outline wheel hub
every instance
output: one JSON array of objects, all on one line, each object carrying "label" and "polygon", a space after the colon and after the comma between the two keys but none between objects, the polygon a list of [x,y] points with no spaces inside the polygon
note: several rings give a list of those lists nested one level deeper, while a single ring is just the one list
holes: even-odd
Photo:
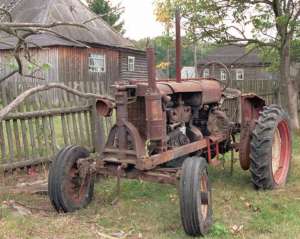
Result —
[{"label": "wheel hub", "polygon": [[203,219],[203,220],[207,220],[206,219],[208,215],[208,210],[209,196],[207,182],[208,184],[207,175],[202,175],[200,181],[200,188],[201,202],[200,209]]}]

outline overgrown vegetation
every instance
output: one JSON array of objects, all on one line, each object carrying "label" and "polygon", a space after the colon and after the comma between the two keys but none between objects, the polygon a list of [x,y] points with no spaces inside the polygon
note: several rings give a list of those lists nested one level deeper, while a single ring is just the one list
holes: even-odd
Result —
[{"label": "overgrown vegetation", "polygon": [[[8,194],[0,189],[0,204],[4,201],[13,200],[33,208],[38,208],[44,210],[32,210],[33,214],[28,216],[20,216],[8,209],[0,209],[0,238],[100,238],[104,234],[118,238],[148,238],[177,239],[190,238],[185,235],[181,226],[178,201],[177,190],[172,186],[126,180],[122,181],[122,188],[121,199],[117,205],[112,207],[111,203],[115,197],[115,180],[101,180],[96,186],[95,198],[89,207],[73,214],[59,215],[52,210],[47,196],[19,194]],[[249,173],[242,171],[236,161],[233,177],[229,174],[229,162],[225,163],[225,168],[210,168],[210,175],[213,187],[214,226],[207,239],[218,238],[228,239],[233,238],[267,238],[278,239],[284,238],[295,239],[299,238],[300,229],[299,225],[300,205],[300,150],[298,146],[300,142],[300,137],[296,136],[294,140],[294,155],[292,169],[287,187],[273,191],[254,191],[251,184]],[[23,180],[23,176],[19,178],[15,176],[2,179],[2,184],[10,184]]]}]

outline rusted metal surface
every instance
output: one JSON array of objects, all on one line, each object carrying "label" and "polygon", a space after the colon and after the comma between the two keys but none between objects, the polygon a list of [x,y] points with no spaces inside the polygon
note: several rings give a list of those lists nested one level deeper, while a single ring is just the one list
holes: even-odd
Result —
[{"label": "rusted metal surface", "polygon": [[137,179],[145,181],[155,182],[156,183],[171,184],[176,185],[178,182],[180,171],[179,169],[170,169],[166,168],[165,170],[164,168],[158,169],[160,168],[150,171],[143,171],[135,169],[131,169],[121,168],[118,166],[113,164],[105,164],[107,165],[102,165],[97,169],[97,173],[104,176],[109,176],[118,177],[118,173],[121,178],[133,179]]},{"label": "rusted metal surface", "polygon": [[265,107],[265,101],[261,98],[257,96],[254,94],[243,94],[241,97],[241,131],[239,149],[239,157],[241,168],[245,170],[248,170],[250,166],[250,147],[251,133],[253,130],[255,126],[255,121],[259,116],[259,112],[262,111],[264,105]]},{"label": "rusted metal surface", "polygon": [[101,99],[102,100],[97,100],[96,103],[96,109],[99,115],[105,117],[110,117],[112,114],[112,112],[115,106],[114,101],[107,100]]},{"label": "rusted metal surface", "polygon": [[155,56],[155,52],[154,48],[147,48],[147,52],[148,66],[148,81],[149,87],[151,92],[155,92],[157,91],[156,82],[156,69]]}]

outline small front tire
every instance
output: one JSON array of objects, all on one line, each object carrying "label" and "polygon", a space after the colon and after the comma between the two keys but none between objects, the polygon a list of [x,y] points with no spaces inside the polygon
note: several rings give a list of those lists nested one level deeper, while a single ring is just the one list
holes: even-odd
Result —
[{"label": "small front tire", "polygon": [[188,235],[193,236],[203,236],[207,234],[212,225],[212,200],[211,187],[209,181],[207,169],[207,163],[206,159],[199,157],[192,157],[186,159],[183,164],[182,171],[180,182],[180,207],[182,223],[185,231]]},{"label": "small front tire", "polygon": [[59,152],[53,162],[49,170],[48,185],[49,198],[54,208],[59,212],[73,212],[76,210],[86,207],[91,201],[93,196],[94,186],[94,179],[92,175],[88,173],[86,175],[84,178],[81,177],[79,168],[77,163],[79,159],[83,159],[89,157],[89,152],[85,148],[78,146],[69,146]]}]

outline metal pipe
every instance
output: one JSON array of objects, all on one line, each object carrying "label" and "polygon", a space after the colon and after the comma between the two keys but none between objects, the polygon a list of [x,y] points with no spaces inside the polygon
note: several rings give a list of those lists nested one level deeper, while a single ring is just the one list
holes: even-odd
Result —
[{"label": "metal pipe", "polygon": [[153,47],[149,48],[147,48],[147,52],[148,70],[148,84],[151,91],[151,92],[155,92],[157,91],[156,82],[156,75],[155,58],[155,51]]},{"label": "metal pipe", "polygon": [[181,28],[180,24],[181,18],[179,9],[177,9],[176,12],[176,82],[180,83],[181,81]]}]

